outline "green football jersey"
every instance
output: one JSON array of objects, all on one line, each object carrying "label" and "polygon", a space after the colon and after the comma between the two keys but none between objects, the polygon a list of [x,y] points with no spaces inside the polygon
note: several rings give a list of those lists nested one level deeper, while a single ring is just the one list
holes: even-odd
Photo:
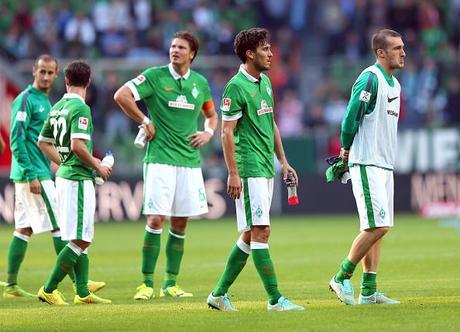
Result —
[{"label": "green football jersey", "polygon": [[182,77],[175,72],[171,64],[165,66],[149,68],[136,78],[127,83],[137,101],[143,100],[156,130],[155,138],[148,143],[144,162],[196,168],[200,167],[200,154],[199,150],[188,145],[191,140],[188,136],[197,131],[197,119],[205,103],[211,100],[210,88],[207,79],[191,69]]},{"label": "green football jersey", "polygon": [[262,73],[259,81],[247,73],[242,64],[238,73],[230,79],[224,89],[221,105],[222,117],[223,121],[231,121],[238,120],[234,134],[236,159],[239,175],[242,177],[264,177],[269,178],[274,177],[274,116],[273,111],[274,105],[273,94],[270,79]]},{"label": "green football jersey", "polygon": [[51,178],[50,161],[42,151],[37,147],[37,141],[44,122],[51,108],[51,106],[48,95],[30,85],[16,97],[12,104],[10,140],[12,155],[12,159],[10,175],[10,179],[16,182],[24,182],[33,180],[38,178],[39,180]]},{"label": "green football jersey", "polygon": [[91,111],[89,107],[85,103],[82,97],[77,94],[71,93],[66,93],[61,100],[53,106],[44,124],[39,140],[54,143],[61,160],[61,164],[56,175],[60,177],[72,180],[78,180],[93,179],[93,172],[92,168],[83,163],[71,150],[71,140],[76,138],[85,140],[85,144],[90,154],[92,154],[93,148],[91,137],[93,130]]}]

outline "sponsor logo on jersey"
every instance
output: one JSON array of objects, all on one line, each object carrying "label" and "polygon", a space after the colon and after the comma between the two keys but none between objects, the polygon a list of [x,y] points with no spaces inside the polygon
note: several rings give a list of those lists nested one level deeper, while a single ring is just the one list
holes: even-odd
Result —
[{"label": "sponsor logo on jersey", "polygon": [[399,112],[397,112],[393,110],[387,110],[387,114],[393,116],[397,117],[399,116]]},{"label": "sponsor logo on jersey", "polygon": [[61,146],[57,146],[56,148],[59,153],[69,153],[70,151],[69,147]]},{"label": "sponsor logo on jersey", "polygon": [[366,91],[361,91],[360,95],[359,100],[366,103],[369,103],[370,99],[372,95],[370,92]]},{"label": "sponsor logo on jersey", "polygon": [[143,83],[145,81],[145,77],[144,75],[140,75],[138,76],[134,79],[132,81],[135,85],[139,85]]},{"label": "sponsor logo on jersey", "polygon": [[23,122],[25,121],[27,117],[27,113],[23,111],[19,112],[17,112],[16,117],[16,121],[20,121]]},{"label": "sponsor logo on jersey", "polygon": [[184,109],[192,110],[196,107],[194,106],[196,105],[188,103],[186,97],[187,96],[181,95],[176,98],[176,101],[169,101],[168,104],[169,107]]},{"label": "sponsor logo on jersey", "polygon": [[398,96],[391,98],[389,97],[391,96],[387,96],[388,103],[390,103],[398,98]]},{"label": "sponsor logo on jersey", "polygon": [[231,103],[231,99],[229,98],[223,98],[222,103],[222,110],[228,112],[230,109]]},{"label": "sponsor logo on jersey", "polygon": [[84,117],[80,117],[79,119],[78,128],[83,130],[87,130],[88,126],[88,118]]},{"label": "sponsor logo on jersey", "polygon": [[270,106],[268,106],[267,102],[264,100],[262,100],[261,103],[261,109],[257,110],[257,115],[259,116],[267,113],[271,113],[273,112],[273,108]]}]

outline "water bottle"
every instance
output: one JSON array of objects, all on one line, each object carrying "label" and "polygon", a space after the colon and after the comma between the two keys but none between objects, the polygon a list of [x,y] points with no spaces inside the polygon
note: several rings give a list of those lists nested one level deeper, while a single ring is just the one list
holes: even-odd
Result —
[{"label": "water bottle", "polygon": [[293,174],[289,173],[287,177],[287,182],[286,180],[288,195],[288,205],[295,205],[299,204],[299,200],[297,194],[297,186],[295,178]]},{"label": "water bottle", "polygon": [[146,135],[145,131],[143,127],[142,126],[139,130],[134,142],[135,147],[140,149],[144,148],[144,147],[146,143]]},{"label": "water bottle", "polygon": [[[111,151],[108,151],[104,157],[101,162],[101,165],[106,166],[110,168],[112,168],[114,164],[114,159],[113,155]],[[96,176],[95,178],[95,182],[97,185],[101,185],[104,184],[105,180],[101,177],[100,176]]]}]

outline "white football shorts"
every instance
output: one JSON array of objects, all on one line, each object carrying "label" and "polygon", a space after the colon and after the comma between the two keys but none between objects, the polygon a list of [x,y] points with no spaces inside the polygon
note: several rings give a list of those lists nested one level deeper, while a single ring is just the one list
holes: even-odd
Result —
[{"label": "white football shorts", "polygon": [[88,242],[92,242],[94,235],[94,219],[96,203],[95,190],[94,185],[92,180],[73,180],[57,177],[56,184],[58,211],[58,219],[61,220],[60,227],[62,240],[70,241],[71,240],[82,240]]},{"label": "white football shorts", "polygon": [[40,195],[34,194],[30,192],[29,183],[15,183],[15,206],[14,215],[16,228],[32,228],[34,234],[37,234],[58,229],[59,225],[57,221],[56,196],[56,192],[54,182],[51,180],[40,180],[42,194]]},{"label": "white football shorts", "polygon": [[144,192],[143,215],[157,215],[181,217],[188,217],[202,215],[208,213],[208,206],[202,173],[200,168],[194,168],[152,163],[144,163]]},{"label": "white football shorts", "polygon": [[242,182],[242,191],[239,199],[235,199],[238,232],[244,232],[250,230],[252,226],[259,226],[270,225],[270,215],[269,215],[273,193],[273,186],[274,182],[273,178],[256,177],[254,178],[241,178]]},{"label": "white football shorts", "polygon": [[383,227],[393,227],[394,211],[393,213],[394,205],[393,201],[394,195],[394,188],[393,171],[374,166],[355,165],[350,168],[353,192],[356,202],[360,220],[360,231],[372,228]]}]

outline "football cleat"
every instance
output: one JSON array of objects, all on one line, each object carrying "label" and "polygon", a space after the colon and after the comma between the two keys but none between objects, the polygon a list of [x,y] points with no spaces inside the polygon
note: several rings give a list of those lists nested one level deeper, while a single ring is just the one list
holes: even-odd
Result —
[{"label": "football cleat", "polygon": [[267,310],[270,311],[303,311],[305,308],[302,306],[297,305],[292,302],[288,299],[284,297],[280,297],[277,303],[273,305],[272,306],[269,302],[267,305]]},{"label": "football cleat", "polygon": [[29,297],[36,297],[36,295],[34,294],[29,293],[24,290],[17,285],[14,285],[10,286],[5,286],[4,292],[3,293],[3,297],[6,298],[10,298]]},{"label": "football cleat", "polygon": [[151,287],[149,287],[144,284],[143,284],[136,288],[137,292],[134,296],[134,299],[137,300],[148,300],[155,297],[153,288]]},{"label": "football cleat", "polygon": [[67,301],[66,303],[64,297],[61,292],[56,289],[52,292],[51,293],[47,293],[44,291],[44,287],[42,286],[38,292],[37,296],[40,301],[47,303],[50,305],[68,305]]},{"label": "football cleat", "polygon": [[173,297],[182,298],[189,297],[193,297],[193,294],[191,293],[185,292],[180,286],[176,285],[172,286],[170,286],[165,289],[161,288],[160,291],[160,298],[165,297]]},{"label": "football cleat", "polygon": [[[100,290],[106,286],[106,283],[101,281],[96,281],[88,280],[87,286],[89,291],[92,293],[95,293]],[[74,282],[72,286],[74,291],[76,293],[77,293],[76,286]]]},{"label": "football cleat", "polygon": [[375,293],[369,296],[364,296],[360,294],[359,296],[358,303],[361,304],[400,304],[400,301],[394,300],[386,296],[382,293],[378,291],[375,292]]},{"label": "football cleat", "polygon": [[213,296],[212,291],[207,298],[207,303],[210,308],[222,311],[239,311],[235,308],[234,308],[227,294],[226,294],[222,296]]},{"label": "football cleat", "polygon": [[112,301],[108,299],[106,299],[99,297],[93,293],[90,292],[88,296],[84,297],[80,297],[77,293],[74,298],[74,303],[77,304],[108,304],[112,303]]},{"label": "football cleat", "polygon": [[353,287],[350,280],[349,279],[345,279],[342,283],[336,282],[335,277],[336,276],[333,276],[329,284],[329,289],[336,294],[337,298],[342,302],[348,305],[355,305],[356,303],[355,299],[354,298],[354,292]]},{"label": "football cleat", "polygon": [[7,285],[7,283],[2,281],[0,281],[0,287],[8,286]]}]

